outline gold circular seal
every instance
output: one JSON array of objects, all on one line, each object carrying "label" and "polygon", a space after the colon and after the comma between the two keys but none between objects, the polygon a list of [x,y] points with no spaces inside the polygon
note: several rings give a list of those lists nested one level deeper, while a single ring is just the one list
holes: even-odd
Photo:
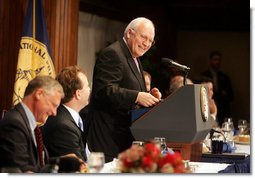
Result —
[{"label": "gold circular seal", "polygon": [[204,122],[208,121],[209,117],[209,107],[208,96],[206,88],[203,86],[201,86],[200,91],[200,102],[201,112],[202,118]]}]

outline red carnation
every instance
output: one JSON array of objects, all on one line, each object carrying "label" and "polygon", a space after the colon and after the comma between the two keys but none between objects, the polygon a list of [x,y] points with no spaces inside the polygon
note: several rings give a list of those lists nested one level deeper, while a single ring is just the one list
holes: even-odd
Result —
[{"label": "red carnation", "polygon": [[144,168],[148,167],[146,168],[150,168],[151,167],[153,162],[151,158],[152,157],[146,156],[145,155],[142,159],[142,167]]},{"label": "red carnation", "polygon": [[178,173],[187,173],[188,171],[184,166],[181,155],[179,152],[172,153],[168,153],[165,155],[161,155],[161,151],[155,143],[147,143],[143,147],[133,146],[129,149],[119,154],[119,158],[122,172],[132,172],[137,173],[152,172],[173,173],[173,172]]},{"label": "red carnation", "polygon": [[128,159],[124,159],[122,160],[125,167],[132,167],[134,165],[134,161],[133,163],[130,159],[126,158]]},{"label": "red carnation", "polygon": [[162,168],[167,162],[168,164],[168,161],[166,157],[167,156],[163,157],[158,160],[158,164],[159,168]]},{"label": "red carnation", "polygon": [[157,160],[159,156],[161,153],[160,149],[153,143],[149,143],[145,144],[145,155],[149,155],[153,160]]},{"label": "red carnation", "polygon": [[175,165],[181,162],[182,162],[182,158],[179,152],[175,152],[174,154],[167,153],[165,156],[166,162],[171,163],[169,164]]}]

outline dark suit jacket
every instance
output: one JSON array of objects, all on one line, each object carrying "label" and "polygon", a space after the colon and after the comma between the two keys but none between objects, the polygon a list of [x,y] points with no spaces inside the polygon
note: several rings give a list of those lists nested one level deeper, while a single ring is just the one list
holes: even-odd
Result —
[{"label": "dark suit jacket", "polygon": [[139,72],[133,59],[125,43],[122,38],[121,40],[114,43],[102,51],[96,62],[94,69],[92,94],[91,97],[91,103],[88,115],[90,122],[87,141],[89,146],[92,151],[97,151],[104,152],[106,158],[106,162],[109,162],[121,152],[130,147],[134,139],[130,130],[131,122],[129,115],[129,111],[135,106],[135,101],[139,91],[146,91],[144,78],[142,73],[143,71],[141,64],[138,59],[141,73]]},{"label": "dark suit jacket", "polygon": [[84,160],[86,160],[86,155],[85,151],[86,139],[85,135],[76,124],[68,110],[62,105],[61,104],[58,108],[56,116],[50,116],[45,124],[44,123],[43,130],[43,135],[44,143],[48,151],[50,157],[62,156],[63,155],[70,153],[74,153],[79,157]]},{"label": "dark suit jacket", "polygon": [[[22,171],[26,171],[30,170],[35,172],[39,172],[39,159],[36,147],[33,140],[32,133],[31,129],[29,125],[28,119],[22,106],[19,104],[12,109],[6,113],[4,118],[0,122],[0,167],[19,167]],[[47,158],[47,153],[46,156]]]}]

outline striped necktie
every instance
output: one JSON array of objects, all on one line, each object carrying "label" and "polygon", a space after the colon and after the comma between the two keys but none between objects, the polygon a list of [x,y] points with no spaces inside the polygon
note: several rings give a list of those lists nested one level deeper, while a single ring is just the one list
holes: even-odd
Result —
[{"label": "striped necktie", "polygon": [[41,131],[39,127],[36,127],[35,129],[35,133],[37,145],[37,149],[39,157],[40,165],[42,168],[45,164],[44,165],[43,152],[43,140]]},{"label": "striped necktie", "polygon": [[83,131],[84,131],[83,122],[81,118],[79,118],[78,123],[79,128]]}]

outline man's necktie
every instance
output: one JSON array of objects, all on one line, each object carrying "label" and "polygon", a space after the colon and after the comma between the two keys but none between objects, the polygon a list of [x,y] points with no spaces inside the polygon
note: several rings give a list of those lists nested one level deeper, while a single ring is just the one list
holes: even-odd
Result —
[{"label": "man's necktie", "polygon": [[139,64],[137,58],[133,58],[137,67],[138,71],[140,72]]},{"label": "man's necktie", "polygon": [[78,123],[79,128],[83,131],[84,131],[83,124],[83,122],[81,118],[79,118]]},{"label": "man's necktie", "polygon": [[43,140],[41,131],[39,127],[36,127],[35,129],[35,133],[37,145],[38,154],[39,156],[40,166],[42,167],[44,166],[43,151]]}]

